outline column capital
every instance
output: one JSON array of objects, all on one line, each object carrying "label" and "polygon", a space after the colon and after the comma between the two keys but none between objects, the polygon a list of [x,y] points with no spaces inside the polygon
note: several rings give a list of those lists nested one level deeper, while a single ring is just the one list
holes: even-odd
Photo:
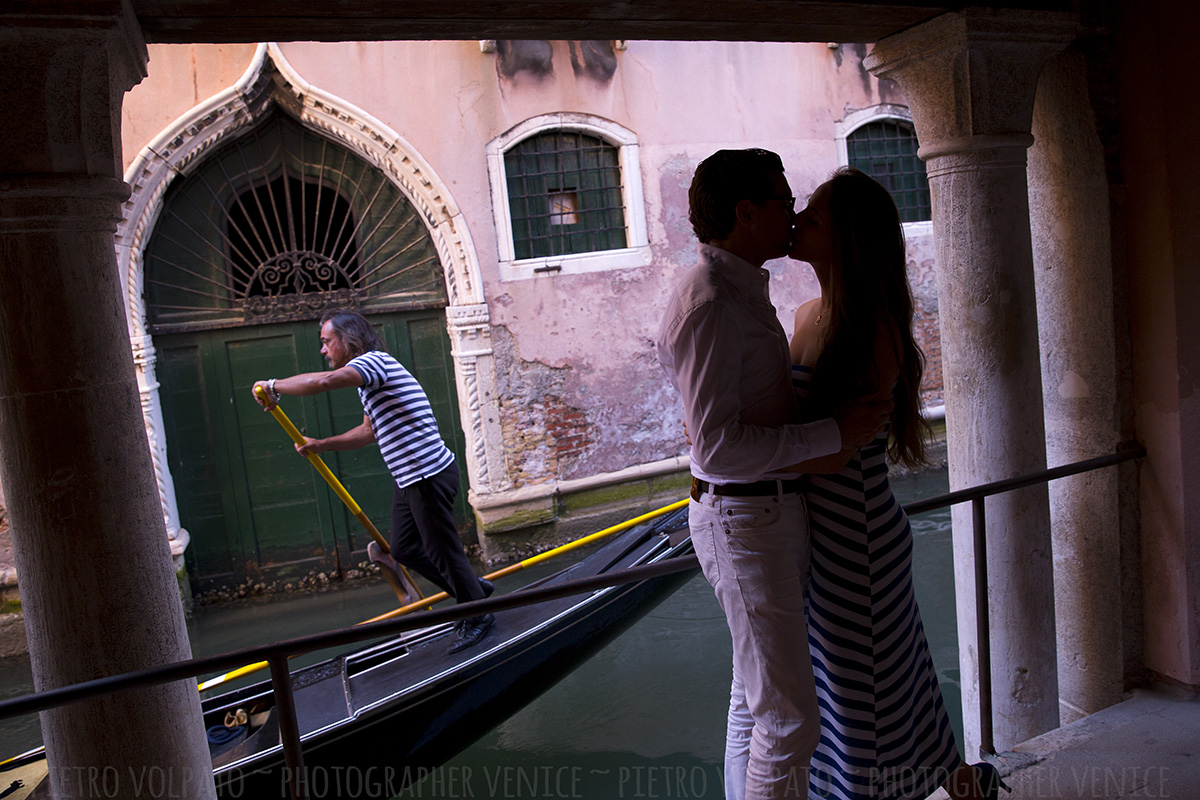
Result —
[{"label": "column capital", "polygon": [[17,9],[0,11],[0,85],[5,86],[5,114],[0,117],[0,136],[6,145],[0,153],[0,175],[66,173],[90,176],[122,178],[120,151],[120,113],[123,94],[147,76],[148,50],[129,0],[90,0],[86,3],[69,4],[61,11],[52,3],[46,11],[37,4],[19,4]]},{"label": "column capital", "polygon": [[863,62],[871,74],[897,82],[905,92],[925,157],[981,148],[988,141],[1003,147],[1030,143],[1033,101],[1040,72],[1045,60],[1066,47],[1083,30],[1074,14],[1060,12],[1022,11],[970,8],[944,15],[879,41]]}]

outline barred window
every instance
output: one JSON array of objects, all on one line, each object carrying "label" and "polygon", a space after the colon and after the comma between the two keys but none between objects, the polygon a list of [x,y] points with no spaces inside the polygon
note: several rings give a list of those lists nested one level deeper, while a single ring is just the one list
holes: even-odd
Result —
[{"label": "barred window", "polygon": [[501,279],[507,281],[643,267],[651,263],[642,189],[637,134],[616,122],[591,115],[561,112],[529,118],[487,143],[486,150],[496,229],[498,263]]},{"label": "barred window", "polygon": [[907,120],[889,119],[870,122],[856,129],[846,137],[848,163],[872,176],[889,190],[895,200],[903,222],[931,220],[930,194],[924,164],[917,156],[918,143],[913,127]]},{"label": "barred window", "polygon": [[506,152],[504,159],[515,258],[524,259],[622,249],[627,246],[624,202],[618,148],[597,137],[576,131],[552,131],[525,139]]}]

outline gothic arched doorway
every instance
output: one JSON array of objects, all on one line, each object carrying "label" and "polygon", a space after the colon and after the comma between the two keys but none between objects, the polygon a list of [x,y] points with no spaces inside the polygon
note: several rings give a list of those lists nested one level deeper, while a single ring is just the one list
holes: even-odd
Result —
[{"label": "gothic arched doorway", "polygon": [[[456,453],[467,486],[452,360],[445,321],[446,287],[436,248],[418,212],[393,183],[364,159],[276,110],[239,138],[225,144],[169,187],[144,256],[146,319],[154,340],[169,464],[183,524],[192,534],[186,564],[196,590],[281,579],[345,567],[362,560],[367,536],[277,427],[253,402],[248,389],[254,380],[322,369],[315,319],[328,307],[358,308],[379,327],[392,353],[410,368],[429,394],[445,439]],[[326,455],[326,460],[380,527],[386,530],[392,483],[376,449]],[[327,436],[357,424],[362,414],[355,393],[346,391],[310,398],[288,398],[284,409],[308,435]],[[461,526],[471,519],[464,492],[457,509]]]}]

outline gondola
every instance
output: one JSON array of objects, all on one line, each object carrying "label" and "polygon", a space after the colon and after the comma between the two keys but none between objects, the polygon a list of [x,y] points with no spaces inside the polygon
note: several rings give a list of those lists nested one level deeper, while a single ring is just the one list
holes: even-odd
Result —
[{"label": "gondola", "polygon": [[[331,780],[360,782],[356,794],[389,797],[407,788],[524,707],[663,601],[695,574],[690,570],[496,612],[496,624],[482,643],[452,655],[448,650],[454,634],[450,623],[424,628],[292,672],[305,769],[310,785]],[[288,779],[269,679],[203,700],[205,727],[221,729],[227,717],[238,722],[240,709],[246,722],[231,740],[210,747],[219,797],[286,797]],[[691,554],[684,509],[615,535],[575,564],[530,586],[546,586]],[[31,767],[32,758],[13,760],[0,775],[1,785],[18,769]],[[49,797],[48,781],[15,797]]]}]

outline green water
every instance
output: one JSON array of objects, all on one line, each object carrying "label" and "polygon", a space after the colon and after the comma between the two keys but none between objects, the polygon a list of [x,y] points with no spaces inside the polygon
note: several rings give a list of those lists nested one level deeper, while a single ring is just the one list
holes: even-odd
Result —
[{"label": "green water", "polygon": [[[722,765],[732,646],[722,613],[703,577],[697,576],[637,625],[519,713],[497,727],[424,782],[402,793],[400,797],[448,798],[473,796],[483,798],[701,798],[717,800],[723,797]],[[962,727],[949,509],[913,517],[915,590],[957,741],[962,742]],[[946,471],[934,471],[892,480],[896,494],[904,503],[949,491]]]},{"label": "green water", "polygon": [[[721,766],[731,653],[728,630],[708,584],[698,575],[629,631],[520,712],[491,731],[445,766],[398,796],[430,798],[722,798]],[[317,594],[199,609],[187,625],[195,656],[207,655],[348,625],[393,607],[390,592],[382,582],[334,589]],[[962,730],[949,509],[912,518],[916,593],[946,702],[960,742]],[[0,722],[0,759],[41,744],[35,716]],[[948,491],[946,471],[932,471],[892,481],[897,495],[904,502]],[[0,699],[33,691],[28,659],[0,659]],[[533,569],[507,580],[518,583],[537,577]],[[361,796],[378,796],[377,787],[366,786]],[[320,795],[338,796],[332,781]],[[552,562],[542,568],[545,573],[561,567]],[[307,661],[328,657],[327,653],[308,656]]]}]

